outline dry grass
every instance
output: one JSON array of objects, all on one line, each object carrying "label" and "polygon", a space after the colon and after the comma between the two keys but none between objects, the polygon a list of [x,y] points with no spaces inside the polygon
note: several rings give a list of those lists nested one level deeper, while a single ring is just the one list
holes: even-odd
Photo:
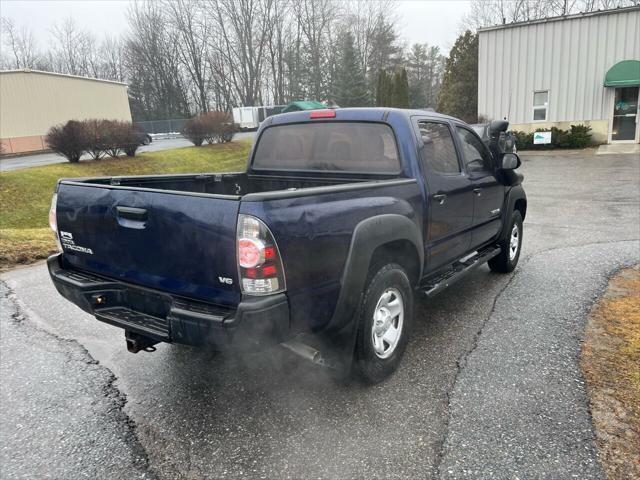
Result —
[{"label": "dry grass", "polygon": [[601,460],[608,479],[640,478],[640,267],[622,271],[612,278],[605,294],[592,311],[582,352],[581,364],[587,383],[593,417],[596,428],[597,442]]},{"label": "dry grass", "polygon": [[28,229],[0,229],[0,269],[5,269],[20,264],[30,263],[45,258],[56,251],[56,247],[53,234],[49,228],[30,228]]},{"label": "dry grass", "polygon": [[76,164],[64,163],[0,173],[0,269],[5,269],[18,264],[28,263],[45,258],[56,249],[54,239],[48,227],[48,212],[51,199],[57,180],[61,178],[96,176],[107,176],[227,171],[237,171],[245,169],[250,143],[245,141],[227,144],[190,147],[141,154],[135,158],[125,157],[114,159],[109,158],[96,161],[84,161]]}]

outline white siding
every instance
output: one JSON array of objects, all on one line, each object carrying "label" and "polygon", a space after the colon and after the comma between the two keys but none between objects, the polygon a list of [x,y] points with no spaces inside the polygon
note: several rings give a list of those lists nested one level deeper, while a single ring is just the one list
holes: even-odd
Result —
[{"label": "white siding", "polygon": [[533,119],[533,92],[539,90],[549,90],[549,105],[546,122],[556,122],[580,120],[604,120],[610,117],[614,89],[603,87],[603,81],[606,71],[621,60],[640,60],[640,8],[631,8],[623,11],[603,14],[587,14],[554,21],[547,21],[481,30],[479,40],[478,113],[492,119],[507,118],[513,124],[531,123]]}]

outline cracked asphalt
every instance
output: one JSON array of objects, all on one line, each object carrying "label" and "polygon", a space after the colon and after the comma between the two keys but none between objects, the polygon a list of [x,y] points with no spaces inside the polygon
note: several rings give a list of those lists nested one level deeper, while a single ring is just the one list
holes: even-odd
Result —
[{"label": "cracked asphalt", "polygon": [[160,345],[156,353],[128,354],[122,331],[94,320],[57,295],[42,264],[2,274],[0,356],[0,448],[1,478],[456,478],[602,478],[583,381],[578,365],[579,348],[589,307],[605,287],[608,276],[618,268],[640,261],[640,160],[634,156],[558,155],[525,157],[522,168],[529,201],[521,262],[513,275],[496,275],[483,267],[434,299],[417,301],[415,329],[400,370],[382,385],[336,384],[325,373],[278,349],[232,358],[177,345]]}]

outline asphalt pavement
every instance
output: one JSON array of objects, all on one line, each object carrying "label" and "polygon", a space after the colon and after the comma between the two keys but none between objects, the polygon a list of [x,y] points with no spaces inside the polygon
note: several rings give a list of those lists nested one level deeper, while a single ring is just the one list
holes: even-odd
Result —
[{"label": "asphalt pavement", "polygon": [[483,267],[433,299],[417,301],[415,330],[398,373],[377,387],[335,383],[326,373],[278,349],[241,356],[225,356],[178,345],[160,345],[155,353],[128,354],[122,330],[98,322],[61,298],[52,287],[43,264],[2,274],[7,290],[2,293],[0,456],[3,478],[28,478],[46,475],[65,478],[347,478],[602,478],[583,381],[578,365],[579,346],[589,307],[605,286],[607,277],[619,267],[640,261],[640,160],[635,156],[524,156],[522,168],[529,200],[521,262],[513,275],[497,275]]},{"label": "asphalt pavement", "polygon": [[[47,152],[8,158],[0,158],[0,172],[16,170],[58,163],[64,163],[68,161],[65,158],[55,153]],[[138,152],[140,153],[158,151],[177,148],[192,146],[192,143],[181,137],[176,137],[172,138],[157,138],[150,144],[145,146],[141,146]],[[253,138],[256,132],[241,132],[234,135],[234,140],[241,140],[247,138]],[[90,156],[84,154],[80,161],[91,160]]]}]

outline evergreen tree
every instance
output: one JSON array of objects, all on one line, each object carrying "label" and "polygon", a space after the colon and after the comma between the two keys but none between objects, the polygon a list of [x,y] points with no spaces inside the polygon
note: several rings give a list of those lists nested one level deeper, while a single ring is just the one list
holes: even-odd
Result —
[{"label": "evergreen tree", "polygon": [[354,44],[354,38],[352,33],[348,31],[341,35],[339,44],[341,47],[341,55],[337,64],[336,75],[334,87],[335,94],[334,97],[336,103],[342,107],[351,107],[368,106],[369,100],[366,79],[361,67]]},{"label": "evergreen tree", "polygon": [[439,47],[415,43],[409,50],[406,61],[409,85],[410,99],[410,104],[411,108],[417,108],[436,107],[437,97],[441,86],[444,67],[446,58],[440,54]]},{"label": "evergreen tree", "polygon": [[390,79],[385,70],[381,70],[378,75],[376,93],[376,106],[381,107],[385,107],[390,106],[389,90],[390,84]]},{"label": "evergreen tree", "polygon": [[395,71],[395,73],[389,74],[384,70],[379,71],[376,93],[376,105],[382,107],[409,108],[409,89],[406,69],[403,68]]},{"label": "evergreen tree", "polygon": [[467,31],[456,40],[447,60],[445,70],[442,87],[438,96],[437,107],[439,112],[451,115],[470,123],[475,123],[477,119],[478,64],[478,35]]},{"label": "evergreen tree", "polygon": [[407,56],[407,66],[409,70],[410,98],[410,104],[412,108],[423,108],[428,106],[425,89],[426,77],[426,72],[428,68],[428,62],[427,45],[415,43],[411,48]]},{"label": "evergreen tree", "polygon": [[371,44],[368,50],[365,54],[367,57],[367,71],[370,88],[373,93],[377,94],[377,82],[380,72],[384,70],[388,70],[392,71],[400,66],[403,60],[403,50],[396,27],[396,25],[381,13],[375,20],[370,39]]},{"label": "evergreen tree", "polygon": [[407,73],[405,67],[395,72],[394,79],[394,87],[393,106],[397,108],[409,108],[409,89]]}]

